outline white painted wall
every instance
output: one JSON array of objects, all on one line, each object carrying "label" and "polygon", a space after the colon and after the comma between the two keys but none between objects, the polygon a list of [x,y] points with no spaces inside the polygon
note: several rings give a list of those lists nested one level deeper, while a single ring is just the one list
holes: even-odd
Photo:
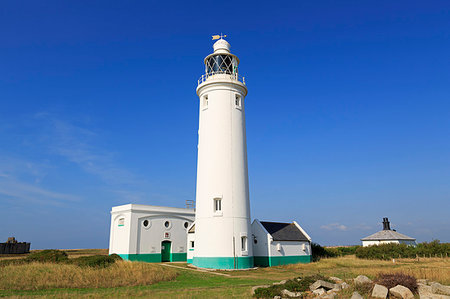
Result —
[{"label": "white painted wall", "polygon": [[400,244],[404,244],[412,246],[416,246],[417,245],[415,241],[403,240],[370,240],[366,241],[362,241],[363,248],[364,247],[374,245],[386,244],[391,243]]},{"label": "white painted wall", "polygon": [[[196,216],[194,210],[186,209],[141,205],[128,204],[128,205],[113,207],[111,213],[111,223],[110,244],[109,253],[126,254],[136,254],[161,253],[161,242],[165,240],[172,242],[171,248],[173,253],[182,253],[186,252],[186,245],[187,237],[185,223],[190,226]],[[118,226],[118,222],[120,218],[125,218],[124,226]],[[145,220],[148,220],[150,225],[145,228],[143,224]],[[167,229],[163,224],[168,220],[170,225]],[[164,235],[169,232],[169,236]]]},{"label": "white painted wall", "polygon": [[[194,255],[196,243],[195,245],[195,233],[188,233],[187,238],[187,243],[186,247],[188,251],[187,252],[187,258],[188,260],[192,260]],[[194,247],[192,247],[192,243],[190,242],[194,242]],[[189,230],[192,225],[187,229]]]},{"label": "white painted wall", "polygon": [[252,233],[254,237],[257,241],[257,243],[255,243],[252,239],[253,245],[253,255],[256,256],[269,256],[269,245],[271,241],[271,239],[270,235],[260,223],[257,219],[255,219],[252,224]]},{"label": "white painted wall", "polygon": [[[270,256],[294,256],[307,255],[311,255],[311,248],[309,242],[291,241],[274,241],[270,243]],[[278,250],[278,244],[280,244],[280,250]]]},{"label": "white painted wall", "polygon": [[[197,91],[200,100],[197,178],[196,201],[196,209],[195,256],[202,257],[217,257],[252,256],[250,214],[248,183],[247,154],[245,122],[245,97],[248,89],[239,81],[230,79],[230,75],[214,75],[198,86]],[[222,210],[219,214],[214,212],[213,198],[222,198]],[[248,236],[248,250],[243,252],[240,245],[241,236]],[[236,95],[241,97],[241,106],[237,107],[235,103]],[[206,95],[208,99],[208,105],[204,105]]]}]

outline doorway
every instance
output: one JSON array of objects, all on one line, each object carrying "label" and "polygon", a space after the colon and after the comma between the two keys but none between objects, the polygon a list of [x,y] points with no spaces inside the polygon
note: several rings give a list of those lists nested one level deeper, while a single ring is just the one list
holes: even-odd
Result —
[{"label": "doorway", "polygon": [[161,261],[164,262],[170,262],[171,260],[171,242],[169,241],[163,241],[161,245]]}]

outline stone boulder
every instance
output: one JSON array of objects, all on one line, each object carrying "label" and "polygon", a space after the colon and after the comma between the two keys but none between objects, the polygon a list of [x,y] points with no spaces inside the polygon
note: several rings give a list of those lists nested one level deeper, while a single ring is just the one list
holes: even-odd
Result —
[{"label": "stone boulder", "polygon": [[321,280],[318,280],[311,285],[310,286],[310,290],[313,291],[319,288],[323,288],[326,290],[328,290],[337,288],[341,289],[337,285],[332,283]]},{"label": "stone boulder", "polygon": [[401,285],[397,285],[397,286],[390,289],[389,288],[389,293],[392,297],[396,298],[405,299],[414,299],[414,296],[412,292],[407,288]]},{"label": "stone boulder", "polygon": [[286,283],[288,281],[284,280],[279,281],[281,282],[274,282],[273,285],[281,285]]},{"label": "stone boulder", "polygon": [[259,285],[261,286],[256,286],[252,287],[251,291],[252,293],[252,295],[254,295],[256,290],[260,288],[268,288],[272,285]]},{"label": "stone boulder", "polygon": [[313,292],[314,295],[319,296],[320,296],[326,293],[326,291],[322,288],[317,288],[319,289],[315,289]]},{"label": "stone boulder", "polygon": [[351,299],[363,299],[363,298],[359,293],[355,291],[356,292],[353,292]]},{"label": "stone boulder", "polygon": [[446,286],[436,282],[432,282],[431,285],[431,287],[432,293],[437,294],[450,296],[450,287],[448,286]]},{"label": "stone boulder", "polygon": [[329,281],[330,280],[338,284],[344,283],[343,282],[343,280],[337,277],[329,277]]},{"label": "stone boulder", "polygon": [[371,281],[367,276],[361,275],[360,275],[354,279],[354,283],[357,285],[363,284],[367,284],[372,283],[372,279]]},{"label": "stone boulder", "polygon": [[372,291],[372,295],[371,296],[375,298],[381,298],[385,299],[387,297],[389,290],[384,286],[377,284],[376,283]]},{"label": "stone boulder", "polygon": [[302,293],[300,292],[292,292],[286,289],[285,289],[281,291],[281,294],[288,297],[293,298],[297,298],[302,296]]},{"label": "stone boulder", "polygon": [[421,299],[450,299],[450,296],[445,295],[441,295],[432,293],[432,287],[421,283],[418,283],[418,291],[420,298]]}]

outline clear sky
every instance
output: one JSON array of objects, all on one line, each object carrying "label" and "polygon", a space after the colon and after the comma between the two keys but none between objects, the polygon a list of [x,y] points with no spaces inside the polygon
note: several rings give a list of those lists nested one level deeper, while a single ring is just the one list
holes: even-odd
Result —
[{"label": "clear sky", "polygon": [[445,1],[59,1],[2,1],[0,12],[0,242],[13,235],[21,241],[31,241],[33,248],[108,248],[111,206],[131,203],[183,207],[186,200],[195,199],[198,116],[197,80],[204,71],[203,58],[212,52],[211,34],[227,33],[232,52],[240,58],[240,73],[245,76],[249,91],[246,101],[247,140],[252,218],[270,221],[298,221],[316,241],[324,245],[360,244],[359,239],[380,230],[382,217],[389,217],[393,228],[420,241],[450,240],[450,3]]}]

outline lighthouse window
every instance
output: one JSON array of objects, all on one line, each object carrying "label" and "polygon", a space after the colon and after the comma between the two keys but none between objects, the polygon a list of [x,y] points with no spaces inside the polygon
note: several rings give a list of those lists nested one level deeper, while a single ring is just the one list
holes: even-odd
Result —
[{"label": "lighthouse window", "polygon": [[240,95],[236,94],[235,99],[235,107],[239,109],[243,108],[242,107],[241,102],[241,97]]},{"label": "lighthouse window", "polygon": [[216,55],[209,57],[206,63],[207,69],[207,73],[209,74],[222,73],[231,74],[233,73],[233,69],[232,56],[228,55]]},{"label": "lighthouse window", "polygon": [[242,236],[241,239],[241,251],[247,251],[247,238],[246,236]]},{"label": "lighthouse window", "polygon": [[214,201],[214,211],[217,212],[221,211],[222,210],[221,203],[221,198],[215,198]]},{"label": "lighthouse window", "polygon": [[206,94],[204,97],[203,95],[202,105],[202,109],[206,109],[208,106],[208,97]]}]

